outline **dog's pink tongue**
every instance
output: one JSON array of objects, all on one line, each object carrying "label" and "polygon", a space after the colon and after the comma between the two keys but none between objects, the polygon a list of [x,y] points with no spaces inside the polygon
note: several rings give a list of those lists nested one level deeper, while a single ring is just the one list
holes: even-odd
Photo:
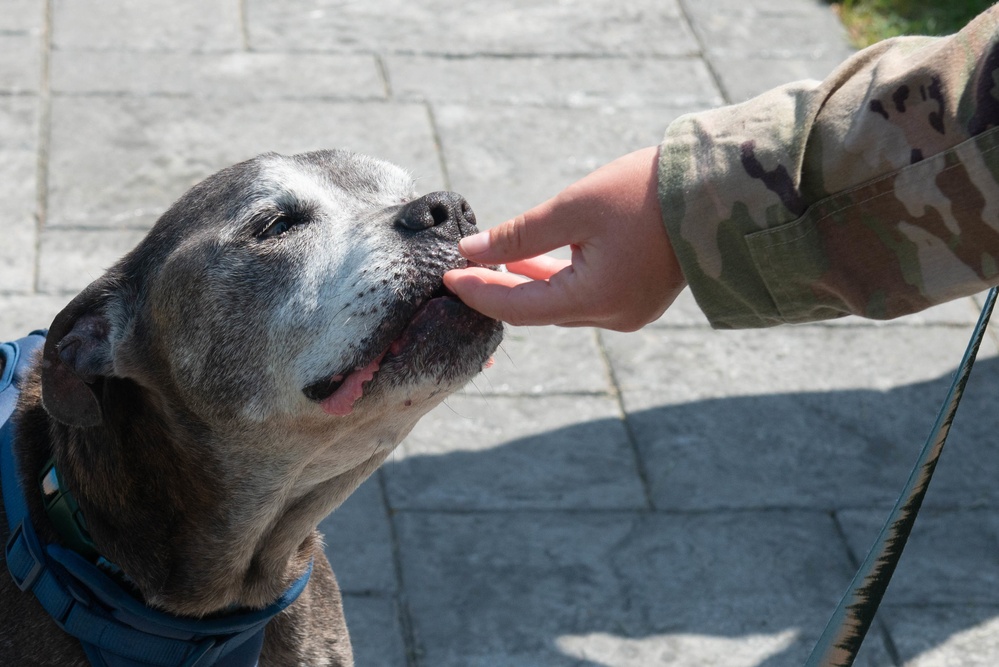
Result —
[{"label": "dog's pink tongue", "polygon": [[342,385],[332,394],[320,403],[323,410],[329,415],[344,416],[350,414],[356,401],[363,396],[363,384],[373,379],[375,373],[379,368],[380,363],[384,355],[384,353],[366,366],[348,375],[343,381]]}]

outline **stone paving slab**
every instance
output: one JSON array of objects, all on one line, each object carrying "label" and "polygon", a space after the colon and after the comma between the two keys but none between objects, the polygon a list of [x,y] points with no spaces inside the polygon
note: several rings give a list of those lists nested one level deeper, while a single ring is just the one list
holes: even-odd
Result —
[{"label": "stone paving slab", "polygon": [[115,2],[104,2],[100,0],[53,0],[53,45],[55,49],[152,50],[220,51],[243,49],[244,43],[241,27],[240,3],[225,0],[176,0],[166,3],[150,3],[139,0],[122,0]]},{"label": "stone paving slab", "polygon": [[423,419],[383,467],[392,510],[415,509],[509,510],[514,509],[645,509],[648,505],[632,445],[615,400],[603,397],[554,395],[541,402],[528,397],[487,397],[453,396]]},{"label": "stone paving slab", "polygon": [[366,595],[374,594],[391,595],[397,592],[391,529],[378,474],[365,481],[354,494],[349,497],[342,506],[320,523],[318,529],[326,537],[327,553],[342,591],[346,593]]},{"label": "stone paving slab", "polygon": [[713,55],[711,59],[718,77],[720,85],[727,99],[734,103],[746,101],[758,95],[761,90],[767,90],[792,82],[807,79],[821,80],[833,71],[844,59],[841,55],[823,56],[818,58],[788,57],[748,57],[743,54],[724,54]]},{"label": "stone paving slab", "polygon": [[851,54],[844,30],[828,7],[817,0],[782,0],[764,3],[750,3],[733,0],[682,0],[705,52],[705,58],[710,64],[728,101],[735,103],[749,99],[763,91],[792,81],[823,78]]},{"label": "stone paving slab", "polygon": [[722,102],[711,74],[703,61],[695,58],[679,58],[636,60],[613,58],[571,57],[545,58],[388,56],[385,60],[389,83],[394,96],[403,100],[427,100],[441,104],[466,104],[482,106],[609,107],[620,108],[673,106],[683,108],[715,106]]},{"label": "stone paving slab", "polygon": [[325,536],[327,554],[344,597],[344,608],[353,647],[356,666],[406,667],[407,653],[400,618],[392,528],[382,495],[380,472],[370,478],[339,508],[319,525],[319,531]]},{"label": "stone paving slab", "polygon": [[[977,322],[982,306],[970,297],[949,302],[906,316],[890,320],[874,320],[851,315],[807,324],[811,327],[858,327],[877,328],[899,326],[945,325],[971,327]],[[708,320],[697,304],[689,289],[685,289],[673,304],[661,318],[646,326],[651,329],[674,327],[710,326]]]},{"label": "stone paving slab", "polygon": [[[971,331],[946,327],[882,329],[845,329],[802,327],[760,332],[712,332],[693,330],[650,330],[628,335],[602,333],[656,507],[689,510],[725,508],[782,507],[834,508],[878,505],[893,502],[926,438]],[[980,446],[999,430],[999,419],[989,386],[999,380],[995,346],[986,343],[952,436],[963,452],[942,464],[932,502],[972,506],[985,500],[997,501],[990,474],[999,464],[995,448]],[[920,358],[920,364],[909,363],[914,354]]]},{"label": "stone paving slab", "polygon": [[20,33],[5,33],[0,28],[0,53],[5,54],[0,60],[0,91],[7,93],[21,94],[38,92],[41,72],[41,39],[39,35]]},{"label": "stone paving slab", "polygon": [[385,51],[399,53],[460,55],[481,54],[518,55],[558,54],[617,55],[689,55],[699,50],[676,0],[632,0],[626,4],[615,0],[595,0],[579,7],[526,0],[510,0],[500,3],[484,0],[469,0],[460,4],[442,0],[427,0],[417,3],[404,0],[371,0],[367,2],[342,3],[335,0],[288,0],[282,3],[248,0],[245,14],[250,48],[264,50]]},{"label": "stone paving slab", "polygon": [[[470,665],[566,666],[731,665],[801,665],[853,570],[838,544],[837,531],[828,515],[790,512],[680,516],[633,513],[576,513],[454,514],[405,512],[398,516],[404,578],[421,664],[462,667]],[[857,665],[885,665],[888,659],[876,633],[865,647]]]},{"label": "stone paving slab", "polygon": [[598,110],[507,107],[478,107],[442,105],[434,109],[451,187],[465,196],[475,210],[480,226],[488,228],[520,213],[526,207],[541,203],[596,168],[632,150],[660,143],[666,124],[683,113],[683,109],[604,109]]},{"label": "stone paving slab", "polygon": [[742,0],[680,0],[695,26],[704,19],[720,14],[730,17],[737,17],[747,20],[752,20],[762,17],[771,17],[798,18],[811,23],[820,22],[828,26],[828,32],[820,37],[820,41],[843,46],[843,29],[836,20],[831,8],[825,5],[824,0],[769,0],[765,3],[749,2]]},{"label": "stone paving slab", "polygon": [[104,94],[147,96],[160,95],[224,99],[229,104],[246,99],[314,99],[383,100],[387,96],[379,64],[373,56],[360,55],[262,53],[233,52],[223,54],[62,50],[53,52],[52,92],[85,95]]},{"label": "stone paving slab", "polygon": [[377,667],[405,667],[407,663],[407,655],[402,635],[397,606],[392,598],[380,596],[365,596],[345,594],[344,599],[344,611],[348,626],[356,665],[360,667],[368,666]]},{"label": "stone paving slab", "polygon": [[999,653],[999,606],[978,606],[962,605],[957,606],[899,607],[889,606],[884,609],[883,613],[899,652],[903,658],[903,667],[991,667],[996,664],[996,657]]},{"label": "stone paving slab", "polygon": [[0,209],[0,291],[28,292],[34,289],[34,282],[37,241],[37,222],[35,216],[38,204],[36,187],[38,122],[39,106],[36,98],[15,96],[8,97],[0,96],[0,196],[4,202]]},{"label": "stone paving slab", "polygon": [[145,230],[125,229],[121,230],[91,229],[87,230],[67,229],[48,229],[42,233],[38,274],[38,285],[41,292],[64,294],[67,302],[71,296],[80,291],[99,277],[121,257],[134,247],[145,235]]},{"label": "stone paving slab", "polygon": [[[873,327],[877,328],[899,326],[946,325],[969,327],[969,332],[978,319],[983,303],[978,303],[973,297],[951,301],[904,317],[888,320],[874,320],[851,316],[814,323],[809,326],[850,327]],[[698,306],[689,289],[685,289],[674,303],[660,319],[647,326],[653,329],[671,327],[709,326],[708,320]]]},{"label": "stone paving slab", "polygon": [[[429,191],[444,188],[430,120],[422,105],[304,101],[268,101],[232,103],[228,101],[154,98],[57,97],[53,101],[53,130],[50,165],[48,226],[129,227],[148,228],[175,199],[197,182],[221,168],[267,151],[289,154],[315,149],[338,147],[376,155],[407,168],[419,178],[420,188]],[[376,134],[369,131],[372,126],[384,129]]]},{"label": "stone paving slab", "polygon": [[[735,57],[744,56],[748,53],[760,58],[802,58],[817,59],[829,55],[829,46],[821,38],[826,35],[828,26],[825,21],[812,25],[803,25],[799,18],[779,15],[770,15],[747,21],[737,15],[712,13],[711,20],[697,23],[702,43],[706,45],[709,55],[720,57]],[[845,57],[849,53],[838,44],[840,54]]]},{"label": "stone paving slab", "polygon": [[487,396],[495,394],[540,396],[558,394],[611,395],[615,390],[594,329],[589,328],[507,327],[503,341],[494,356],[495,364],[473,380],[463,393],[472,396]]},{"label": "stone paving slab", "polygon": [[0,33],[4,34],[25,33],[41,34],[45,24],[45,3],[35,0],[4,0],[4,11],[0,17]]},{"label": "stone paving slab", "polygon": [[826,57],[845,59],[851,52],[846,40],[846,32],[832,11],[815,11],[818,0],[780,0],[776,2],[758,3],[733,0],[681,0],[692,20],[692,24],[708,57],[719,56],[820,59]]},{"label": "stone paving slab", "polygon": [[[755,330],[722,331],[705,329],[654,327],[631,333],[601,331],[597,334],[606,351],[629,410],[649,408],[648,403],[629,402],[629,392],[652,391],[661,405],[682,404],[703,399],[796,392],[828,392],[858,390],[887,391],[901,386],[934,380],[951,372],[960,360],[971,334],[971,327],[960,326],[866,327],[836,327],[807,325]],[[996,355],[997,349],[987,341],[981,354],[984,359]],[[915,356],[919,364],[910,363]]]},{"label": "stone paving slab", "polygon": [[62,295],[0,295],[0,303],[3,309],[3,316],[0,320],[0,338],[5,341],[11,340],[22,337],[34,330],[48,328],[54,318],[68,303],[69,297]]},{"label": "stone paving slab", "polygon": [[[993,665],[999,652],[999,606],[994,593],[999,587],[999,524],[993,506],[988,509],[953,511],[922,510],[886,595],[880,618],[887,628],[906,667],[941,667],[945,665]],[[861,559],[865,556],[888,515],[886,511],[844,511],[836,515],[853,552]],[[931,498],[937,489],[935,478],[927,496]],[[941,465],[949,458],[945,450]]]},{"label": "stone paving slab", "polygon": [[[995,593],[999,588],[999,551],[995,548],[999,540],[999,521],[993,508],[953,511],[921,510],[884,602],[896,606],[928,605],[979,606],[997,605]],[[865,557],[887,517],[887,509],[883,511],[873,510],[849,510],[838,512],[837,517],[853,553],[859,558]],[[936,492],[934,479],[928,492],[928,497]]]}]

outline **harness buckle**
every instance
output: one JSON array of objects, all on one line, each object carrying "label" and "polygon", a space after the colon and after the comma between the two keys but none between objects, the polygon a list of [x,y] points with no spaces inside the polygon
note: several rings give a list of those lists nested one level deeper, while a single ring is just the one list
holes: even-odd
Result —
[{"label": "harness buckle", "polygon": [[[26,518],[20,522],[12,532],[6,544],[5,555],[9,572],[15,584],[23,593],[32,589],[37,580],[45,570],[44,557],[40,551],[40,546],[30,527],[25,525]],[[26,558],[30,558],[30,565],[26,573],[22,576],[16,570],[23,570]]]}]

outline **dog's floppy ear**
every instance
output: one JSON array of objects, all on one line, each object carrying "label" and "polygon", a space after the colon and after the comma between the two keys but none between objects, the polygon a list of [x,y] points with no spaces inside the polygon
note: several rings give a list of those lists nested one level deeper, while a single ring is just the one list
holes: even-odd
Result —
[{"label": "dog's floppy ear", "polygon": [[44,346],[42,365],[42,401],[47,412],[60,422],[72,426],[96,426],[102,421],[100,394],[103,378],[111,374],[114,367],[110,339],[111,327],[98,294],[100,289],[94,284],[71,302],[54,320]]}]

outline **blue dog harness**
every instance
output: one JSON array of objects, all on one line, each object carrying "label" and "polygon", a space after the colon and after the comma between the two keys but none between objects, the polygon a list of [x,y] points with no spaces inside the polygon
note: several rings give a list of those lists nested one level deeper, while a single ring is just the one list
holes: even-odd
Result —
[{"label": "blue dog harness", "polygon": [[79,553],[56,544],[45,544],[38,538],[30,521],[24,491],[21,487],[13,450],[15,429],[11,418],[20,388],[28,372],[29,361],[44,343],[45,331],[37,331],[22,339],[0,345],[0,354],[6,363],[0,379],[0,476],[10,533],[6,546],[6,561],[11,577],[21,591],[31,591],[60,628],[79,640],[93,667],[253,667],[257,665],[267,623],[296,600],[308,582],[312,566],[274,603],[265,609],[200,620],[178,617],[149,608],[123,588],[117,581]]}]

